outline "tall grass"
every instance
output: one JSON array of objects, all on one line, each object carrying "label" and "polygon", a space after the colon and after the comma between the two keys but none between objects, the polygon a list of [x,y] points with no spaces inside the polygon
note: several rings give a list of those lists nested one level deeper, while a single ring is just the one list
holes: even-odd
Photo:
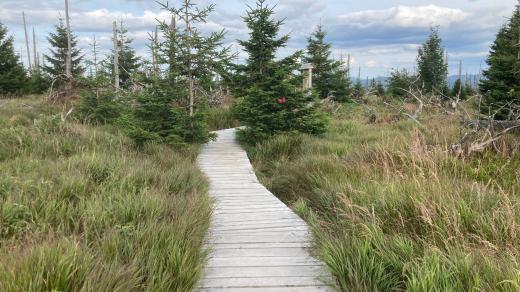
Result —
[{"label": "tall grass", "polygon": [[215,108],[209,108],[207,115],[207,120],[208,126],[210,131],[214,131],[224,129],[234,128],[239,126],[238,122],[233,116],[231,109],[227,107],[219,107]]},{"label": "tall grass", "polygon": [[189,291],[196,285],[205,257],[202,242],[209,223],[211,209],[206,195],[207,183],[194,164],[197,148],[175,149],[159,145],[148,145],[138,152],[126,137],[113,128],[98,128],[71,122],[63,123],[53,108],[48,107],[35,100],[13,100],[0,108],[0,218],[0,291]]},{"label": "tall grass", "polygon": [[317,251],[330,268],[342,291],[518,291],[520,287],[520,179],[520,151],[512,152],[509,157],[491,152],[463,160],[455,158],[448,151],[448,145],[455,142],[460,132],[457,119],[431,113],[424,117],[424,129],[409,121],[367,125],[359,107],[346,105],[335,119],[332,128],[325,137],[317,138],[303,135],[279,136],[247,150],[264,184],[311,223],[317,239]]}]

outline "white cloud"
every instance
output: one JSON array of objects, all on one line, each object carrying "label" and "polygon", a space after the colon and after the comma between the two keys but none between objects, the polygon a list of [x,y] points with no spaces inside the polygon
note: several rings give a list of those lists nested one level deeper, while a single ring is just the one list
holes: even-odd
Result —
[{"label": "white cloud", "polygon": [[407,28],[417,27],[421,28],[438,25],[447,26],[464,21],[469,14],[461,10],[437,6],[435,5],[428,5],[426,6],[399,6],[381,10],[366,10],[338,16],[339,23],[352,25],[364,28],[381,25],[388,26],[393,26]]},{"label": "white cloud", "polygon": [[378,62],[374,60],[371,59],[371,60],[366,61],[364,65],[367,67],[371,68],[375,68],[380,66]]},{"label": "white cloud", "polygon": [[[268,0],[269,5],[277,4],[274,18],[286,20],[281,33],[291,33],[291,39],[287,47],[281,50],[280,57],[305,47],[307,37],[320,21],[329,33],[326,40],[331,42],[334,48],[333,56],[337,59],[350,53],[357,76],[357,68],[361,65],[362,72],[372,76],[385,75],[389,68],[397,67],[413,69],[418,46],[427,36],[431,25],[440,25],[444,44],[453,60],[462,59],[471,70],[478,70],[480,61],[486,56],[489,43],[493,40],[499,26],[510,16],[516,0],[481,0],[470,3],[466,0],[384,0],[362,1],[330,0]],[[169,21],[168,13],[159,9],[154,0],[72,0],[71,21],[73,30],[78,37],[80,45],[88,57],[92,34],[96,35],[102,53],[108,52],[112,46],[111,37],[112,21],[123,19],[129,30],[129,37],[134,39],[133,46],[141,56],[149,56],[146,46],[148,39],[147,32],[153,31],[157,19]],[[16,49],[24,48],[23,30],[20,13],[25,10],[30,28],[35,27],[40,50],[45,51],[49,45],[45,38],[63,14],[63,0],[0,0],[0,21],[7,25],[11,34],[15,35]],[[218,31],[225,28],[227,32],[226,43],[233,44],[233,52],[237,47],[235,39],[248,39],[248,31],[241,17],[245,14],[246,4],[254,6],[254,0],[196,0],[197,4],[204,6],[212,2],[217,4],[216,11],[209,16],[208,23],[199,26],[203,32]],[[247,55],[239,49],[240,60],[244,59]]]}]

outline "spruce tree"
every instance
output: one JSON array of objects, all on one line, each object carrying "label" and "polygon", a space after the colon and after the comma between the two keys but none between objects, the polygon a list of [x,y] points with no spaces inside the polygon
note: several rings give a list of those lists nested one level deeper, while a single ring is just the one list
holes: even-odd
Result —
[{"label": "spruce tree", "polygon": [[388,81],[388,91],[387,89],[388,94],[394,97],[404,97],[408,95],[407,91],[410,90],[410,87],[414,86],[415,81],[416,77],[411,74],[405,69],[399,70],[394,68],[390,74]]},{"label": "spruce tree", "polygon": [[429,37],[422,46],[418,49],[417,64],[420,84],[427,93],[433,93],[444,92],[447,86],[448,68],[445,59],[445,53],[442,44],[442,40],[439,35],[439,28],[431,28],[431,32]]},{"label": "spruce tree", "polygon": [[45,73],[39,68],[35,70],[34,70],[29,78],[28,83],[28,92],[35,94],[41,94],[45,92],[50,86],[51,82],[49,76]]},{"label": "spruce tree", "polygon": [[248,56],[246,64],[241,68],[240,75],[242,89],[245,93],[245,97],[236,104],[234,110],[237,117],[246,127],[239,132],[239,138],[246,142],[254,143],[279,133],[303,132],[313,134],[319,134],[324,132],[326,128],[326,122],[323,116],[318,110],[312,94],[307,94],[297,89],[300,85],[300,81],[292,76],[292,72],[300,67],[297,60],[302,53],[298,52],[282,60],[275,60],[276,53],[279,49],[285,46],[289,38],[288,35],[279,36],[279,32],[283,22],[273,19],[274,9],[267,6],[264,0],[258,0],[255,7],[248,10],[244,19],[249,30],[250,40],[240,41]]},{"label": "spruce tree", "polygon": [[[55,26],[55,32],[50,33],[47,39],[52,47],[50,50],[50,55],[45,55],[44,57],[48,64],[48,65],[43,66],[43,70],[50,75],[50,77],[54,79],[66,75],[65,67],[67,56],[67,30],[63,22],[63,19],[59,19],[59,24]],[[71,54],[72,58],[71,63],[71,68],[72,76],[78,77],[82,75],[85,69],[82,65],[83,56],[81,51],[77,46],[77,37],[71,33]]]},{"label": "spruce tree", "polygon": [[342,102],[348,101],[352,93],[351,82],[349,78],[349,70],[348,66],[346,66],[340,63],[340,66],[334,69],[331,84],[330,83],[331,93],[334,98],[334,100]]},{"label": "spruce tree", "polygon": [[206,36],[198,29],[197,24],[204,23],[209,14],[214,10],[214,5],[202,8],[197,7],[191,0],[184,0],[178,9],[164,4],[161,8],[171,13],[172,23],[160,22],[159,29],[163,36],[164,41],[158,45],[158,62],[162,64],[161,68],[165,68],[164,78],[155,78],[153,86],[147,89],[144,94],[138,97],[134,115],[134,121],[131,134],[136,141],[145,141],[149,139],[158,139],[163,142],[170,143],[186,142],[191,143],[203,143],[208,141],[211,137],[207,128],[206,117],[208,84],[208,80],[223,71],[230,59],[229,48],[223,47],[224,31],[212,33]]},{"label": "spruce tree", "polygon": [[15,54],[13,44],[13,37],[7,34],[7,28],[0,22],[0,94],[21,94],[25,89],[25,84],[27,80],[26,73],[17,55]]},{"label": "spruce tree", "polygon": [[341,62],[333,60],[331,57],[331,45],[325,42],[326,32],[320,24],[308,39],[307,52],[304,61],[313,65],[313,88],[320,98],[327,98],[330,94],[334,96],[336,100],[346,100],[349,93],[348,88],[350,84],[345,76],[349,73],[341,68]]},{"label": "spruce tree", "polygon": [[361,79],[358,78],[353,87],[352,93],[354,98],[358,98],[358,99],[362,97],[363,96],[365,92],[365,88],[363,86],[361,82]]},{"label": "spruce tree", "polygon": [[475,94],[475,89],[469,81],[466,81],[466,84],[464,85],[465,91],[466,96],[469,97],[474,96]]},{"label": "spruce tree", "polygon": [[383,85],[380,81],[373,79],[370,86],[370,90],[375,94],[380,97],[384,97],[386,93],[385,89]]},{"label": "spruce tree", "polygon": [[483,103],[481,107],[482,113],[486,115],[492,115],[496,113],[495,118],[500,119],[506,119],[511,118],[511,104],[520,104],[520,7],[519,3],[515,9],[511,18],[501,27],[491,48],[487,61],[489,68],[483,72],[484,79],[480,82],[480,90],[484,96]]},{"label": "spruce tree", "polygon": [[[116,32],[117,34],[119,74],[120,83],[121,87],[128,88],[132,84],[131,80],[132,76],[136,74],[141,65],[140,60],[132,46],[133,39],[128,37],[128,31],[122,20]],[[114,58],[113,60],[114,49],[112,49],[109,57],[103,62],[103,66],[110,75],[112,80],[114,79]]]},{"label": "spruce tree", "polygon": [[467,97],[467,91],[465,85],[464,87],[460,78],[458,79],[457,79],[453,86],[451,93],[451,97],[457,97],[462,100],[466,99]]}]

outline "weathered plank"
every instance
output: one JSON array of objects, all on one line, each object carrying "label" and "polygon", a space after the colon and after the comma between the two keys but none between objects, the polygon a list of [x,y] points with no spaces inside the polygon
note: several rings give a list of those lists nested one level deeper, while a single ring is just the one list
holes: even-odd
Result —
[{"label": "weathered plank", "polygon": [[218,139],[204,146],[198,158],[198,165],[210,181],[209,195],[215,200],[212,224],[206,239],[210,255],[198,290],[202,291],[333,291],[331,276],[322,262],[312,257],[309,250],[312,240],[307,224],[262,185],[259,182],[245,152],[235,140],[235,129],[217,131]]}]

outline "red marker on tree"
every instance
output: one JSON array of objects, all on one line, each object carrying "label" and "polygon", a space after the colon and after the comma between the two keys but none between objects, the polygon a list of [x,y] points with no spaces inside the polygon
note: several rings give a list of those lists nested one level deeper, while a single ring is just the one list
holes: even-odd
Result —
[{"label": "red marker on tree", "polygon": [[281,97],[277,99],[277,101],[279,104],[283,104],[286,103],[286,98],[285,97]]}]

